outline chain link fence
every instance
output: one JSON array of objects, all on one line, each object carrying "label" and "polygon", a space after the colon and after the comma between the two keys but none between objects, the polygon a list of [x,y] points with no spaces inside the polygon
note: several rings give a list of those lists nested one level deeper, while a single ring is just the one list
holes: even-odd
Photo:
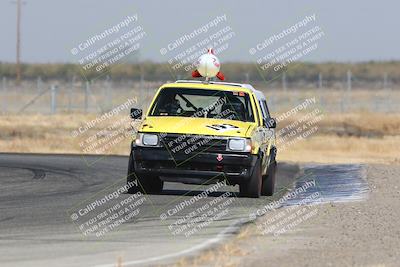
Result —
[{"label": "chain link fence", "polygon": [[[15,86],[14,81],[4,76],[1,81],[0,94],[0,110],[1,114],[37,113],[42,114],[73,113],[102,113],[107,111],[131,98],[137,99],[137,107],[146,109],[158,88],[163,82],[151,82],[142,80],[136,81],[114,81],[110,78],[90,82],[74,78],[69,81],[58,81],[54,80],[44,81],[39,77],[34,81],[23,81],[20,86]],[[344,79],[343,83],[336,84],[329,87],[321,81],[312,84],[288,82],[282,78],[282,82],[256,84],[255,87],[266,94],[272,112],[283,112],[292,108],[306,99],[315,97],[317,102],[325,112],[338,113],[367,112],[390,113],[400,113],[400,90],[389,83],[373,86],[352,84],[352,79]]]}]

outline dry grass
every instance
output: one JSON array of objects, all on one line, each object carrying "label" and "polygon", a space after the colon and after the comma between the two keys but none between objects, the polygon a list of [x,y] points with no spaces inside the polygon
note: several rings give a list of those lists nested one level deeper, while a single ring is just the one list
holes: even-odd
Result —
[{"label": "dry grass", "polygon": [[400,143],[400,136],[386,136],[382,138],[374,138],[343,136],[318,135],[296,143],[288,149],[279,154],[279,160],[302,162],[313,162],[326,163],[330,162],[335,163],[400,163],[400,154],[398,151],[398,147]]},{"label": "dry grass", "polygon": [[[362,137],[381,137],[387,135],[400,135],[400,114],[385,114],[379,113],[361,112],[363,113],[337,114],[324,114],[323,120],[318,123],[320,129],[318,134],[337,135],[339,136],[344,135]],[[296,116],[292,116],[281,123],[281,128],[291,123],[296,120],[300,119],[303,115],[300,114]]]},{"label": "dry grass", "polygon": [[215,248],[211,248],[196,256],[183,258],[179,260],[175,263],[167,266],[172,267],[199,266],[231,267],[238,267],[236,258],[246,256],[251,252],[240,247],[240,242],[248,237],[250,232],[251,231],[249,227],[246,227],[236,235],[233,239],[226,242],[222,244]]},{"label": "dry grass", "polygon": [[[43,115],[22,116],[18,115],[0,116],[0,152],[7,152],[34,153],[84,153],[79,145],[81,141],[90,136],[95,134],[104,129],[105,124],[99,125],[91,129],[83,135],[73,138],[71,133],[76,130],[87,122],[96,118],[96,115],[69,114],[67,115],[55,115],[51,116]],[[125,138],[124,140],[112,146],[110,150],[107,150],[106,154],[121,154],[125,155],[129,153],[129,138]],[[121,116],[113,117],[113,121],[107,121],[108,125],[109,123],[125,118]],[[96,154],[89,151],[88,154]]]},{"label": "dry grass", "polygon": [[[397,149],[400,142],[400,114],[357,113],[355,114],[324,114],[322,120],[316,124],[318,128],[317,132],[304,140],[296,142],[287,149],[278,153],[280,160],[287,160],[301,162],[321,162],[350,163],[360,162],[371,163],[387,163],[400,162],[400,154]],[[288,119],[282,123],[281,128],[300,118],[301,114]]]},{"label": "dry grass", "polygon": [[[304,140],[296,142],[287,149],[278,153],[280,161],[288,160],[299,162],[376,162],[385,163],[400,162],[400,154],[397,149],[400,144],[400,115],[394,114],[383,114],[364,113],[360,114],[326,114],[319,123],[317,133]],[[77,129],[88,121],[93,120],[97,115],[67,114],[62,114],[53,116],[41,115],[24,116],[16,115],[0,116],[0,152],[41,153],[82,153],[79,143],[89,136],[95,134],[102,129],[105,125],[98,125],[83,135],[76,138],[71,137],[71,132]],[[104,153],[128,155],[130,139],[128,136],[114,145]],[[292,117],[279,126],[283,127],[299,117]],[[121,116],[113,119],[113,122],[125,118]],[[94,154],[94,151],[88,151],[89,154]],[[124,131],[128,131],[129,125]]]}]

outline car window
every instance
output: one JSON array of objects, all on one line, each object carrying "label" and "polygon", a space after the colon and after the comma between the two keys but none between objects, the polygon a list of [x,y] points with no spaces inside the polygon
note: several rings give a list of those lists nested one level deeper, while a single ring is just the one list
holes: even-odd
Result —
[{"label": "car window", "polygon": [[216,118],[254,122],[254,118],[252,108],[250,102],[250,98],[249,94],[245,92],[227,91],[207,89],[177,88],[163,88],[160,92],[155,100],[153,105],[150,110],[149,116],[168,116],[191,117],[199,117]]},{"label": "car window", "polygon": [[265,119],[268,118],[264,103],[262,102],[264,101],[259,101],[259,104],[261,108],[262,113],[262,117]]},{"label": "car window", "polygon": [[271,117],[269,111],[268,106],[266,100],[263,100],[262,103],[263,106],[265,111],[266,117],[267,119]]},{"label": "car window", "polygon": [[261,109],[262,117],[265,118],[265,112],[262,104],[261,101],[258,101],[260,108]]}]

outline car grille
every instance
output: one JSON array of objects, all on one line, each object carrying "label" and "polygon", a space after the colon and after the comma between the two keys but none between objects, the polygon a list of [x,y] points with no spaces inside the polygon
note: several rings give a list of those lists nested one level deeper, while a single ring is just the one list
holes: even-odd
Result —
[{"label": "car grille", "polygon": [[161,140],[164,147],[168,149],[171,153],[175,154],[180,153],[186,154],[190,154],[202,152],[217,152],[222,153],[226,151],[227,139],[218,137],[201,135],[188,135],[170,134],[164,135]]},{"label": "car grille", "polygon": [[207,163],[195,162],[188,160],[181,164],[176,163],[171,161],[144,161],[140,163],[143,168],[160,170],[161,169],[189,170],[198,171],[216,171],[221,172],[238,174],[248,169],[238,164],[233,165],[229,165],[225,164],[222,168],[217,165],[219,164],[211,164]]}]

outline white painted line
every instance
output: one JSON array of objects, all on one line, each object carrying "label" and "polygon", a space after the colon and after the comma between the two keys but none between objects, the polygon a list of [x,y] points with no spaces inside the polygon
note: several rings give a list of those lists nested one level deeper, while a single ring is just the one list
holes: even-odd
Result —
[{"label": "white painted line", "polygon": [[[148,258],[144,259],[125,262],[123,262],[123,266],[132,266],[140,264],[146,264],[172,258],[179,257],[187,256],[189,254],[195,253],[210,247],[210,246],[215,245],[222,241],[229,236],[230,233],[234,233],[245,223],[250,220],[244,218],[239,220],[234,221],[231,225],[222,230],[216,237],[209,239],[197,245],[185,250],[178,252],[155,257]],[[115,267],[115,263],[110,264],[98,265],[94,267]]]}]

